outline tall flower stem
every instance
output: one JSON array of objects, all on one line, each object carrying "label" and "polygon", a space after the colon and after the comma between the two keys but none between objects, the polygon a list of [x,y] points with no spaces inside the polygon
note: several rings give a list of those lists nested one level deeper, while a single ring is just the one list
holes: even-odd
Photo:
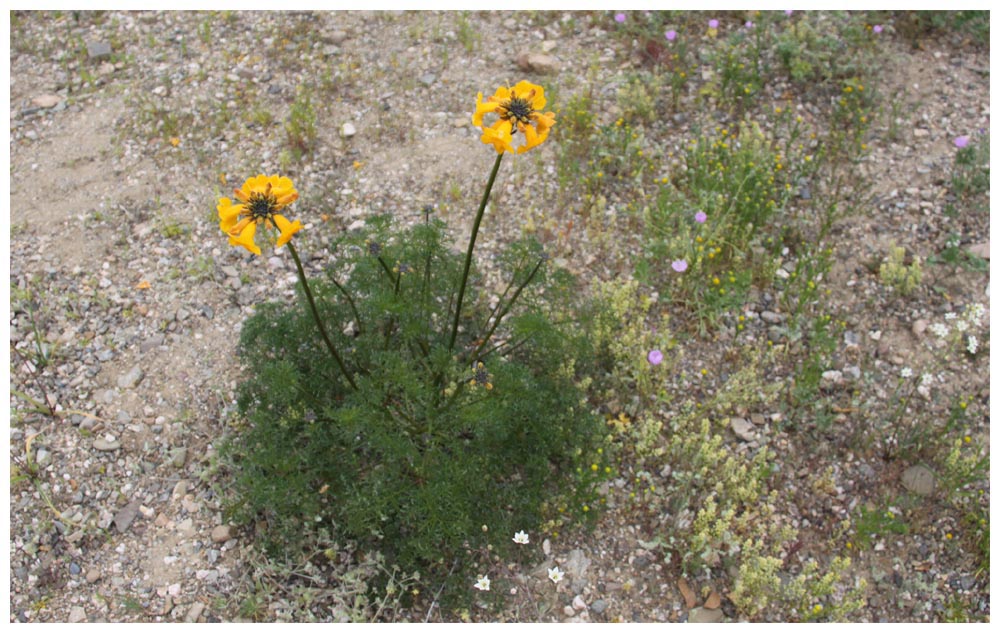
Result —
[{"label": "tall flower stem", "polygon": [[329,337],[320,317],[309,285],[307,281],[301,261],[293,243],[290,240],[287,245],[296,265],[298,276],[306,295],[314,320],[329,351],[352,388],[356,391],[358,388],[353,378]]},{"label": "tall flower stem", "polygon": [[514,305],[523,289],[531,282],[542,265],[548,259],[545,257],[541,257],[526,279],[517,289],[506,305],[496,316],[492,326],[485,336],[483,336],[480,344],[472,355],[472,360],[473,364],[480,358],[480,354],[490,340],[502,320]]},{"label": "tall flower stem", "polygon": [[474,222],[466,255],[464,269],[458,295],[452,331],[448,349],[453,350],[456,339],[467,281],[470,270],[473,252],[479,229],[491,191],[493,186],[504,154],[499,152],[488,181]]}]

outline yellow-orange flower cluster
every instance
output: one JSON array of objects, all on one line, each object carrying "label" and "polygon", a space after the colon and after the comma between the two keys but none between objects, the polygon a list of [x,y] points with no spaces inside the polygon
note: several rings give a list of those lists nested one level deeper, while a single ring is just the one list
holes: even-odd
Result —
[{"label": "yellow-orange flower cluster", "polygon": [[296,200],[298,195],[291,180],[286,177],[258,175],[247,179],[242,187],[234,190],[234,195],[239,202],[235,204],[228,198],[221,198],[217,207],[219,213],[221,230],[229,236],[229,245],[242,246],[257,256],[262,252],[253,240],[259,223],[269,227],[276,226],[280,233],[275,243],[278,248],[287,243],[295,233],[304,228],[300,221],[289,222],[287,218],[277,212]]},{"label": "yellow-orange flower cluster", "polygon": [[[546,140],[550,130],[555,124],[555,116],[553,112],[543,112],[546,102],[543,87],[522,80],[512,88],[500,86],[495,93],[484,101],[482,93],[478,93],[476,108],[472,118],[473,124],[482,128],[481,142],[492,145],[497,152],[523,153],[539,145]],[[491,125],[485,125],[482,120],[487,113],[496,113],[500,118]],[[518,131],[524,136],[525,143],[515,148],[513,144],[513,137]]]}]

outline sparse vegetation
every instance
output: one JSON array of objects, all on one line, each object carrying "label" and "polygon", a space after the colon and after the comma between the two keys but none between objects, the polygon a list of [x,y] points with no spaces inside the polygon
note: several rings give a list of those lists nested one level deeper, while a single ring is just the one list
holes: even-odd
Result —
[{"label": "sparse vegetation", "polygon": [[[11,12],[11,620],[92,620],[413,621],[692,620],[704,617],[758,621],[977,621],[989,618],[989,12],[847,11],[402,12],[391,13]],[[544,144],[503,164],[465,277],[457,237],[468,235],[483,182],[481,128],[470,125],[476,92],[521,78],[543,86],[556,122]],[[288,213],[308,228],[259,259],[228,246],[218,207],[243,177],[275,173],[292,176],[302,192]],[[96,119],[100,152],[72,135]],[[526,69],[523,53],[549,55],[554,70]],[[919,489],[903,476],[916,465],[932,485]],[[89,43],[110,43],[112,55],[91,58]],[[68,588],[82,585],[91,599],[70,601]],[[38,106],[43,91],[58,96],[58,106]],[[316,284],[306,299],[301,270]]]}]

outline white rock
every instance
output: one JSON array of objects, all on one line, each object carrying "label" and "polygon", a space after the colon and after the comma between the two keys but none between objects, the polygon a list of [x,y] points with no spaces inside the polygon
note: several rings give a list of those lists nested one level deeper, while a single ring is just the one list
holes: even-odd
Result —
[{"label": "white rock", "polygon": [[752,423],[743,418],[734,417],[730,419],[730,426],[734,432],[741,440],[749,442],[755,439],[754,427]]}]

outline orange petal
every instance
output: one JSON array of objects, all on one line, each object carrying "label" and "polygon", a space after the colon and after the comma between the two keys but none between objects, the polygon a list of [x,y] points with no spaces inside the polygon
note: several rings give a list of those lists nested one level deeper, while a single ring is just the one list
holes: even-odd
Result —
[{"label": "orange petal", "polygon": [[290,223],[285,217],[279,214],[273,214],[274,223],[281,232],[276,242],[276,247],[281,247],[290,240],[293,235],[304,228],[299,220]]},{"label": "orange petal", "polygon": [[251,252],[257,255],[261,255],[261,249],[254,243],[254,238],[257,226],[256,222],[251,222],[248,217],[244,226],[239,234],[235,236],[230,233],[229,244],[235,246],[242,246]]},{"label": "orange petal", "polygon": [[293,202],[298,199],[298,193],[293,190],[288,193],[280,194],[280,195],[276,193],[277,198],[276,207],[278,209],[284,208]]}]

